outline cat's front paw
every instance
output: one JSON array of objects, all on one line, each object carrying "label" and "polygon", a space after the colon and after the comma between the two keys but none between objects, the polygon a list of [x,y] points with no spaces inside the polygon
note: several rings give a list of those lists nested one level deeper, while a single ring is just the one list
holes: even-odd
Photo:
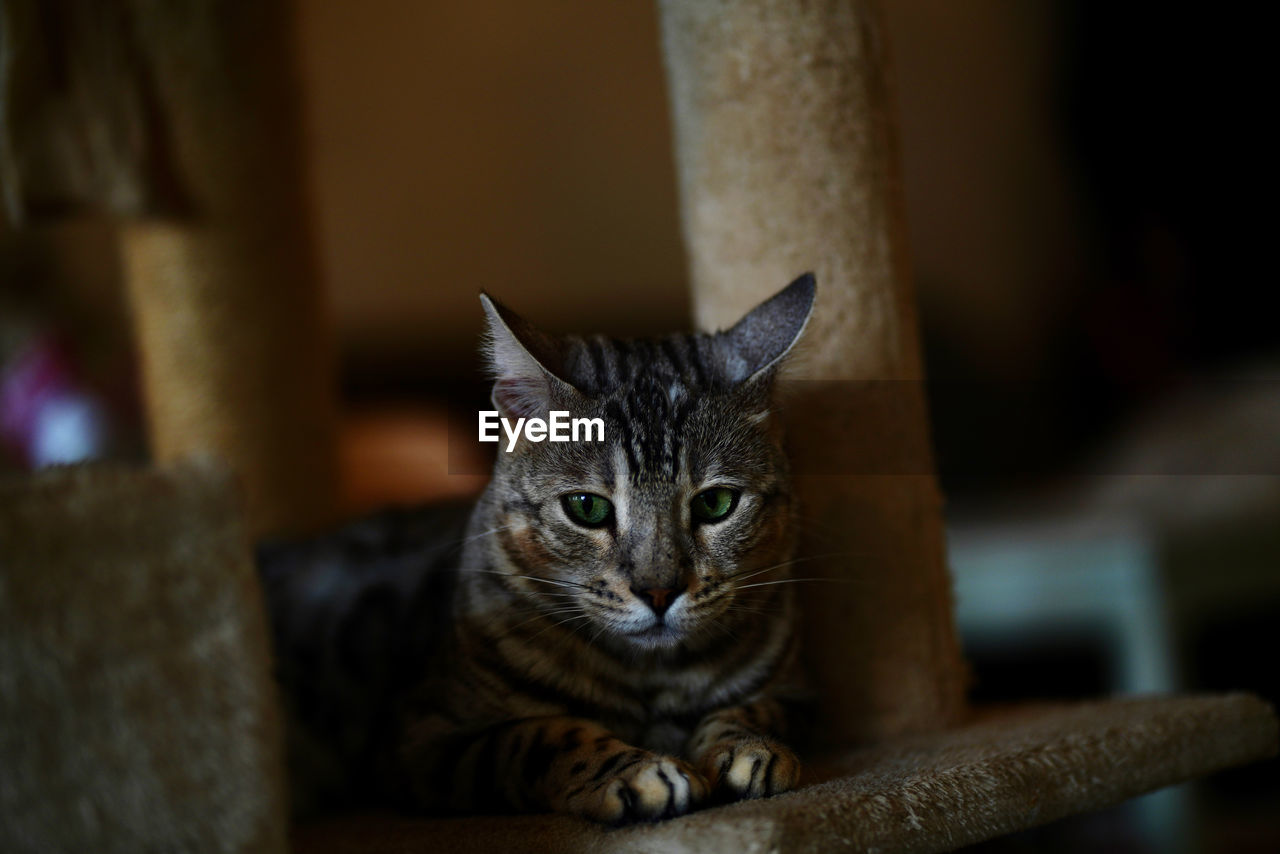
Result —
[{"label": "cat's front paw", "polygon": [[782,743],[763,737],[747,737],[723,740],[714,745],[700,760],[700,769],[714,790],[734,800],[763,797],[787,791],[795,787],[799,781],[800,763],[794,753]]},{"label": "cat's front paw", "polygon": [[600,822],[620,824],[643,820],[655,820],[684,814],[704,799],[710,791],[706,780],[688,764],[678,759],[637,751],[637,754],[617,762],[615,766],[567,795],[566,804],[569,811]]}]

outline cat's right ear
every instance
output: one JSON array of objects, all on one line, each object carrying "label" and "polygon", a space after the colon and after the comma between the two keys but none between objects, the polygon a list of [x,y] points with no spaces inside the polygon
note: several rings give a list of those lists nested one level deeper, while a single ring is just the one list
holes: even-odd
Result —
[{"label": "cat's right ear", "polygon": [[573,392],[572,388],[556,375],[563,367],[563,349],[555,338],[540,331],[513,311],[482,292],[480,297],[486,316],[488,327],[484,347],[494,382],[491,399],[504,416],[516,418],[545,417],[554,396],[562,399]]},{"label": "cat's right ear", "polygon": [[816,279],[812,273],[804,273],[785,288],[752,310],[730,329],[715,335],[716,346],[722,358],[722,373],[734,383],[749,384],[755,379],[774,376],[777,368],[799,340],[812,314],[816,297]]}]

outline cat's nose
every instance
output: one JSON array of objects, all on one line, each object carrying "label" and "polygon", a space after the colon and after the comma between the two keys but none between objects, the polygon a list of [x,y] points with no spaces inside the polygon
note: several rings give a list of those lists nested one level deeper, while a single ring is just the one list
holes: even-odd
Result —
[{"label": "cat's nose", "polygon": [[657,616],[661,617],[677,597],[683,593],[684,587],[677,588],[669,587],[657,587],[653,588],[643,589],[632,588],[633,593],[648,604]]}]

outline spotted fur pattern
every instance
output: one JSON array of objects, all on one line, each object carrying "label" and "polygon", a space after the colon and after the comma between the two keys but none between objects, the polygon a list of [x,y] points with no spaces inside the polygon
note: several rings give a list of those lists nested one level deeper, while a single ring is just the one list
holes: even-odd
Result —
[{"label": "spotted fur pattern", "polygon": [[[806,323],[814,298],[813,278],[806,275],[723,333],[680,335],[641,341],[546,335],[487,297],[495,406],[514,419],[560,410],[605,421],[604,443],[519,442],[512,453],[500,453],[491,482],[470,516],[457,557],[443,570],[424,556],[411,589],[447,591],[448,612],[431,616],[424,604],[387,611],[403,635],[419,620],[435,620],[430,642],[416,645],[386,685],[394,739],[379,770],[415,808],[430,811],[556,810],[611,823],[679,816],[711,798],[734,799],[772,795],[796,785],[800,763],[784,742],[784,704],[797,696],[795,606],[787,580],[794,538],[790,481],[772,401],[774,376]],[[579,493],[602,496],[612,507],[607,523],[587,527],[571,515],[563,497]],[[731,490],[731,511],[711,522],[691,510],[695,497],[709,489]],[[432,587],[420,579],[434,574],[450,578]]]}]

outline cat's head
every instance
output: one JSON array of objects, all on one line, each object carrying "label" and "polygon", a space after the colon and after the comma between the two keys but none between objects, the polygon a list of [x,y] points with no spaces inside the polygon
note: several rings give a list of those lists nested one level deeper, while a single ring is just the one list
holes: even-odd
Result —
[{"label": "cat's head", "polygon": [[680,334],[643,340],[548,335],[495,301],[482,297],[489,324],[488,353],[494,377],[493,404],[506,420],[547,418],[552,411],[603,422],[603,441],[533,441],[523,435],[509,452],[504,434],[488,495],[495,532],[486,545],[490,563],[525,602],[612,646],[653,651],[696,645],[724,634],[739,619],[758,619],[777,588],[762,583],[782,577],[793,545],[790,481],[777,418],[772,412],[774,385],[780,366],[808,322],[815,298],[815,279],[808,273],[747,314],[729,330],[712,334]]}]

